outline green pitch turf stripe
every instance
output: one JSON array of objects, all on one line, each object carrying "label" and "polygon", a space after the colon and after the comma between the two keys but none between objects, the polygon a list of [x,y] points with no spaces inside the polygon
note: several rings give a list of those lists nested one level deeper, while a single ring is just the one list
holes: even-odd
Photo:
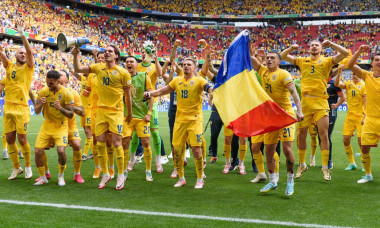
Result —
[{"label": "green pitch turf stripe", "polygon": [[182,218],[191,219],[197,219],[212,220],[232,222],[237,222],[257,224],[281,225],[285,226],[308,227],[334,228],[342,228],[337,226],[324,225],[316,224],[308,224],[289,222],[278,221],[274,221],[255,219],[233,218],[226,217],[206,216],[202,215],[182,214],[175,213],[157,212],[123,209],[112,208],[96,207],[84,206],[76,205],[56,204],[48,203],[30,202],[10,200],[6,200],[0,199],[0,203],[7,204],[19,205],[36,206],[50,207],[64,209],[74,209],[95,211],[110,212],[115,212],[129,214],[147,215],[154,216],[161,216]]}]

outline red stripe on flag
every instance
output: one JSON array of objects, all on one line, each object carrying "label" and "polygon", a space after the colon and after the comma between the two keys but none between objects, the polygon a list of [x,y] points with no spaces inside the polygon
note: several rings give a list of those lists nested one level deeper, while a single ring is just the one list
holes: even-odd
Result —
[{"label": "red stripe on flag", "polygon": [[275,102],[271,101],[266,101],[245,114],[241,116],[235,120],[230,122],[230,123],[227,127],[233,130],[236,135],[243,137],[248,137],[262,134],[274,131],[286,127],[298,121],[287,113],[279,106]]}]

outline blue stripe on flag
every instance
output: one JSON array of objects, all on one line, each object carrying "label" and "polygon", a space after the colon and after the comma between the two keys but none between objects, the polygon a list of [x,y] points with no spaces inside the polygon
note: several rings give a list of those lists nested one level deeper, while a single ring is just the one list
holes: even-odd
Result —
[{"label": "blue stripe on flag", "polygon": [[[214,88],[214,90],[225,83],[231,78],[247,69],[251,71],[253,68],[250,56],[249,45],[249,33],[244,29],[235,39],[225,55],[224,60],[223,60],[217,75],[216,82]],[[225,75],[224,72],[225,64],[227,64],[227,70]]]}]

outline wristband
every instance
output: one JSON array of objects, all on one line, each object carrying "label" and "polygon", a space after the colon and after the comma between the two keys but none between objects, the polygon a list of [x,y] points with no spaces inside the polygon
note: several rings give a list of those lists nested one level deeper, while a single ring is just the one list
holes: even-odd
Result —
[{"label": "wristband", "polygon": [[152,111],[148,111],[147,115],[151,115],[152,113]]}]

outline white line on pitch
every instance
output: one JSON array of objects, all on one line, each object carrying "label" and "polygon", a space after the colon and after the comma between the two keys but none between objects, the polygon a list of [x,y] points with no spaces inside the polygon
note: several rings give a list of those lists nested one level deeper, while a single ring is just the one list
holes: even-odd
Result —
[{"label": "white line on pitch", "polygon": [[59,204],[48,203],[30,202],[11,200],[6,200],[0,199],[0,203],[18,205],[39,206],[68,209],[74,209],[96,211],[111,212],[115,212],[129,214],[147,215],[154,216],[161,216],[181,218],[192,219],[197,219],[212,220],[232,222],[237,222],[257,224],[280,225],[286,226],[309,227],[335,228],[342,228],[338,226],[323,225],[317,224],[310,224],[290,222],[278,221],[274,221],[255,219],[233,218],[226,217],[208,216],[201,215],[183,214],[174,213],[158,212],[145,211],[139,210],[134,210],[113,208],[95,207],[75,205]]}]

